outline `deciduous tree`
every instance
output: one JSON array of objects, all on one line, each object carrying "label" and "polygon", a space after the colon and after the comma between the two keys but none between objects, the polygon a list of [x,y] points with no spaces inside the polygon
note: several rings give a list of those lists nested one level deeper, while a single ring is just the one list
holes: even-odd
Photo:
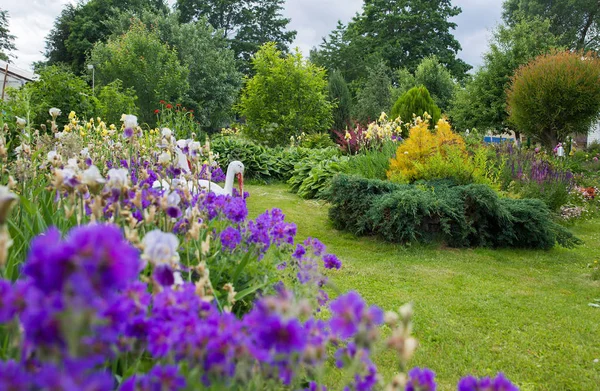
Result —
[{"label": "deciduous tree", "polygon": [[599,117],[600,108],[600,60],[594,52],[579,52],[563,51],[539,56],[528,64],[519,68],[513,78],[511,86],[507,93],[508,110],[510,115],[509,119],[519,130],[539,141],[547,148],[552,148],[559,142],[564,141],[567,136],[575,134],[585,134],[589,131],[591,123]]},{"label": "deciduous tree", "polygon": [[189,70],[179,62],[176,52],[166,44],[162,42],[156,31],[150,31],[138,20],[125,35],[112,38],[105,43],[97,43],[91,53],[90,62],[96,66],[96,80],[101,85],[106,85],[117,79],[121,79],[125,88],[133,88],[138,98],[137,104],[140,109],[140,121],[151,124],[155,122],[153,111],[157,107],[159,100],[176,101],[182,98],[186,93],[189,87],[187,80]]},{"label": "deciduous tree", "polygon": [[303,58],[299,50],[284,57],[277,48],[275,43],[268,43],[261,48],[252,61],[255,75],[248,79],[242,93],[240,103],[238,107],[240,114],[246,118],[248,134],[256,140],[269,145],[283,145],[289,142],[290,136],[299,136],[302,132],[309,133],[314,133],[328,130],[332,124],[332,104],[328,101],[327,82],[325,75],[325,70],[316,66]]},{"label": "deciduous tree", "polygon": [[83,73],[86,60],[95,43],[106,41],[112,32],[105,22],[117,16],[121,11],[128,10],[135,12],[141,12],[146,9],[167,11],[167,6],[163,0],[91,0],[87,2],[80,2],[75,6],[68,3],[55,21],[54,26],[46,39],[46,50],[45,55],[49,64],[64,63],[70,66],[77,73]]},{"label": "deciduous tree", "polygon": [[503,5],[503,18],[509,26],[517,24],[524,18],[539,17],[543,19],[548,19],[551,23],[551,32],[558,38],[561,45],[573,49],[596,50],[600,48],[600,2],[596,0],[507,0]]},{"label": "deciduous tree", "polygon": [[282,16],[283,5],[286,0],[177,0],[176,8],[180,13],[180,21],[183,23],[204,18],[216,29],[220,30],[225,38],[229,40],[231,46],[240,62],[241,68],[245,71],[249,70],[251,56],[257,52],[262,45],[268,42],[275,42],[279,50],[285,52],[288,46],[296,36],[296,31],[289,31],[285,29],[291,20]]},{"label": "deciduous tree", "polygon": [[546,53],[559,43],[550,30],[550,20],[532,19],[524,19],[510,27],[503,24],[494,32],[489,49],[484,55],[484,64],[475,74],[472,80],[468,81],[465,86],[457,91],[449,112],[453,124],[455,128],[463,131],[474,127],[495,132],[501,132],[513,126],[507,121],[508,114],[506,110],[506,90],[516,69],[542,53]]}]

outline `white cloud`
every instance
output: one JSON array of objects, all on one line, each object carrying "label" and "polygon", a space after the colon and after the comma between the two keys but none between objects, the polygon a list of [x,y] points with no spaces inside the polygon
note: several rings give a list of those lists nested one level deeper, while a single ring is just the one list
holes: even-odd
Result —
[{"label": "white cloud", "polygon": [[15,43],[17,50],[14,54],[18,57],[13,63],[17,66],[24,69],[31,69],[31,64],[35,61],[43,60],[43,53],[45,46],[45,38],[52,28],[54,23],[55,18],[59,15],[63,7],[70,0],[30,0],[18,1],[14,0],[2,5],[2,9],[8,10],[9,14],[9,25],[10,33],[16,36]]},{"label": "white cloud", "polygon": [[[14,0],[2,5],[2,9],[8,9],[10,18],[9,25],[11,33],[17,37],[15,43],[17,47],[15,65],[25,69],[30,69],[32,63],[43,59],[43,55],[45,38],[53,26],[54,21],[66,3],[75,3],[75,0]],[[286,0],[284,15],[291,19],[290,28],[299,31],[293,46],[297,46],[306,54],[334,29],[339,19],[346,24],[361,8],[363,0]],[[462,8],[463,13],[454,19],[458,26],[454,33],[464,49],[458,55],[467,62],[476,66],[481,64],[481,55],[486,49],[490,31],[500,22],[502,0],[455,0],[454,3]]]}]

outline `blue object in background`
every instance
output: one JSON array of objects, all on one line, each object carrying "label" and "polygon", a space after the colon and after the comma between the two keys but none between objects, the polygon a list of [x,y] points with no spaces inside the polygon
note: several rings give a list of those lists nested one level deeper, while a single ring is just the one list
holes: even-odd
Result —
[{"label": "blue object in background", "polygon": [[510,138],[497,137],[489,136],[485,136],[484,138],[484,142],[489,143],[494,143],[498,144],[507,141],[512,141],[512,139]]}]

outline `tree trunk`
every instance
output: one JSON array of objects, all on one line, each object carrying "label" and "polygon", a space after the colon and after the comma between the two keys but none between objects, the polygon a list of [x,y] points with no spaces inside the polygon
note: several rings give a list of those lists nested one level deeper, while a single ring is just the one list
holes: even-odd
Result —
[{"label": "tree trunk", "polygon": [[598,10],[597,7],[595,10],[591,11],[588,15],[586,22],[582,30],[581,30],[579,39],[577,45],[577,49],[582,51],[585,47],[585,43],[586,37],[593,23]]}]

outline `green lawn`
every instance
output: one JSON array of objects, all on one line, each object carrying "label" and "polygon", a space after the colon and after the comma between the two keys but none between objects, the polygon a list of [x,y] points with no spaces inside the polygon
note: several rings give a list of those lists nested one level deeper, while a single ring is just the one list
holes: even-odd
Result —
[{"label": "green lawn", "polygon": [[[251,196],[248,200],[251,217],[275,207],[282,209],[288,220],[297,223],[299,240],[309,236],[319,237],[344,262],[343,268],[330,274],[331,280],[341,292],[356,290],[370,303],[379,305],[386,310],[396,309],[405,302],[413,301],[415,305],[415,334],[421,343],[411,366],[427,366],[436,372],[440,390],[454,390],[459,377],[469,374],[484,376],[502,371],[523,390],[600,390],[600,362],[593,362],[600,359],[600,310],[587,305],[600,296],[600,282],[591,281],[587,264],[600,256],[600,219],[580,224],[572,229],[587,243],[578,249],[568,250],[559,248],[549,251],[471,249],[463,250],[418,246],[403,247],[372,238],[359,238],[332,228],[327,217],[328,205],[322,202],[303,200],[289,192],[285,184],[264,186],[247,186]],[[386,353],[375,358],[381,372],[389,379],[395,369],[395,355]]]}]

